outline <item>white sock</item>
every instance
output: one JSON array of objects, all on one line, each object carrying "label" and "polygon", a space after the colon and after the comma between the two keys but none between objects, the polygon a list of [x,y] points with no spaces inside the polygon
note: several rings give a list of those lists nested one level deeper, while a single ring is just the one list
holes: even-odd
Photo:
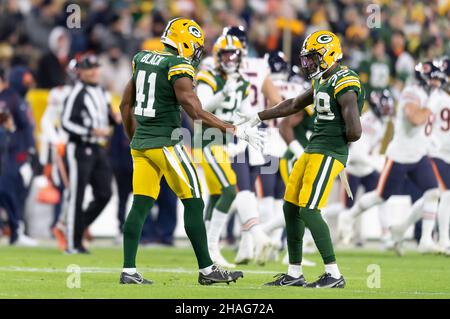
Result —
[{"label": "white sock", "polygon": [[212,214],[212,218],[211,218],[207,232],[208,243],[208,247],[214,249],[218,249],[219,247],[220,236],[225,225],[227,220],[227,214],[220,211],[215,208],[214,207]]},{"label": "white sock", "polygon": [[298,278],[302,275],[303,275],[302,267],[301,265],[289,264],[288,267],[288,275],[294,278]]},{"label": "white sock", "polygon": [[252,236],[255,240],[255,244],[257,242],[263,242],[271,239],[267,236],[267,235],[262,229],[261,225],[257,224],[250,228],[250,232]]},{"label": "white sock", "polygon": [[438,216],[439,238],[439,244],[444,248],[449,247],[450,243],[449,234],[450,212],[450,191],[446,191],[441,194],[440,201],[438,209]]},{"label": "white sock", "polygon": [[435,189],[426,191],[424,195],[423,214],[422,229],[422,233],[420,241],[422,243],[430,243],[433,241],[432,234],[435,224],[438,207],[439,197],[439,190]]},{"label": "white sock", "polygon": [[325,272],[330,274],[333,278],[338,279],[341,277],[341,274],[338,267],[336,263],[331,263],[333,264],[325,264]]},{"label": "white sock", "polygon": [[421,219],[423,211],[424,198],[423,197],[418,200],[412,205],[411,212],[405,220],[405,221],[398,226],[398,229],[403,233],[405,233],[407,229]]},{"label": "white sock", "polygon": [[[252,228],[250,224],[256,220],[257,222],[259,216],[258,212],[258,208],[256,196],[254,193],[246,190],[247,191],[242,191],[238,192],[234,201],[238,212],[239,217],[244,229],[246,228],[248,229]],[[245,224],[249,223],[249,225]]]},{"label": "white sock", "polygon": [[372,191],[367,193],[366,193],[361,196],[350,210],[350,217],[351,215],[354,219],[355,218],[360,215],[365,211],[374,206],[377,205],[381,204],[384,200],[380,197],[377,191]]},{"label": "white sock", "polygon": [[137,272],[136,268],[123,268],[123,272],[124,272],[131,275],[135,274]]},{"label": "white sock", "polygon": [[262,224],[261,225],[262,229],[265,233],[270,234],[276,230],[285,227],[285,222],[284,215],[282,214],[277,214],[277,216],[275,216],[270,220]]},{"label": "white sock", "polygon": [[345,210],[345,209],[341,203],[333,203],[323,208],[321,211],[322,216],[326,219],[337,215],[341,212]]},{"label": "white sock", "polygon": [[378,214],[379,220],[383,235],[389,234],[389,229],[390,223],[389,216],[390,216],[386,209],[386,202],[383,202],[378,208]]},{"label": "white sock", "polygon": [[274,207],[274,198],[272,197],[266,197],[258,199],[258,203],[259,219],[261,224],[265,223],[272,219],[274,214],[275,213],[273,209]]},{"label": "white sock", "polygon": [[199,272],[203,274],[204,275],[209,275],[212,271],[212,269],[213,265],[211,265],[205,268],[199,269]]}]

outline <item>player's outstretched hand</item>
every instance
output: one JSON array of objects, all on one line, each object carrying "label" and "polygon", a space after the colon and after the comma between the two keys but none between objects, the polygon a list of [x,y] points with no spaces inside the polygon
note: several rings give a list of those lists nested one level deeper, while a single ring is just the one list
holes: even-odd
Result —
[{"label": "player's outstretched hand", "polygon": [[235,130],[234,134],[240,139],[247,141],[251,146],[258,150],[262,150],[262,149],[264,145],[265,138],[267,134],[263,131],[256,128],[257,127],[251,127],[246,121],[246,123],[238,125],[235,126]]},{"label": "player's outstretched hand", "polygon": [[246,124],[250,126],[250,127],[254,127],[260,124],[261,123],[261,119],[259,118],[258,114],[247,114],[237,111],[236,114],[238,118],[237,119],[234,123],[235,125],[239,125]]}]

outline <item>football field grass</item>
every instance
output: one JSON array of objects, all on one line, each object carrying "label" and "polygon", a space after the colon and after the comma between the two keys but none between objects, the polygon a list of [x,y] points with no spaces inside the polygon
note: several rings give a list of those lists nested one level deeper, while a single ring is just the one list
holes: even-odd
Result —
[{"label": "football field grass", "polygon": [[[355,250],[339,251],[337,255],[340,268],[347,282],[346,289],[308,289],[296,287],[263,287],[262,284],[271,280],[273,275],[285,271],[287,266],[272,262],[263,267],[249,265],[240,267],[244,272],[244,278],[235,283],[210,286],[200,286],[197,282],[197,273],[195,260],[191,248],[141,248],[138,257],[139,270],[149,279],[153,280],[154,284],[150,286],[122,286],[118,284],[121,267],[122,253],[121,248],[92,248],[92,255],[64,255],[53,248],[36,248],[0,247],[0,298],[179,298],[183,299],[198,298],[235,298],[239,299],[256,298],[436,298],[450,298],[450,258],[442,256],[425,256],[412,252],[403,257],[398,257],[390,252]],[[319,256],[315,254],[306,256],[318,263],[316,267],[304,267],[305,278],[310,281],[315,280],[323,271]],[[81,268],[79,279],[79,288],[68,288],[78,283],[77,274],[66,270]],[[224,254],[232,260],[233,252],[227,249]],[[370,288],[367,286],[376,286],[379,282],[379,288]]]}]

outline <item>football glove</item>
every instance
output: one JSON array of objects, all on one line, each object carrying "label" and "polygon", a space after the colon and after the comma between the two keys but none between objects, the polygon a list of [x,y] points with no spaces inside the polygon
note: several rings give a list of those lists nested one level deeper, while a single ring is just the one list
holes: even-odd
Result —
[{"label": "football glove", "polygon": [[254,127],[249,126],[247,122],[242,124],[238,125],[235,126],[234,135],[240,139],[245,141],[249,143],[249,145],[250,145],[257,150],[262,150],[262,149],[264,145],[264,141],[267,134],[265,132]]},{"label": "football glove", "polygon": [[238,117],[239,118],[235,121],[235,125],[239,125],[244,124],[251,126],[249,127],[254,127],[259,125],[262,122],[257,113],[255,114],[245,114],[238,111],[236,114]]}]

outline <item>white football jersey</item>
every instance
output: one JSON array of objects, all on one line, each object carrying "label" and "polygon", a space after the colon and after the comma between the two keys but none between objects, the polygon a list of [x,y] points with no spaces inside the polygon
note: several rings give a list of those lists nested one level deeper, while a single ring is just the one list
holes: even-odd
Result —
[{"label": "white football jersey", "polygon": [[429,107],[433,113],[431,122],[432,126],[428,124],[425,130],[426,135],[431,135],[431,144],[429,150],[429,155],[443,160],[448,163],[450,163],[450,95],[442,90],[434,90],[430,96],[429,101]]},{"label": "white football jersey", "polygon": [[[268,135],[266,139],[265,145],[263,153],[266,155],[269,155],[277,157],[282,157],[287,149],[287,145],[283,138],[280,135],[278,126],[282,119],[274,119],[265,122],[269,127],[267,131]],[[274,85],[278,90],[283,100],[296,97],[301,94],[306,90],[306,86],[299,83],[280,80],[273,80]]]},{"label": "white football jersey", "polygon": [[[266,100],[262,92],[263,83],[266,77],[270,75],[270,68],[266,59],[253,57],[243,57],[240,67],[240,73],[249,81],[251,86],[249,96],[249,104],[253,111],[256,113],[264,110],[266,106]],[[262,165],[265,163],[263,152],[257,150],[249,146],[249,162],[251,166]]]},{"label": "white football jersey", "polygon": [[348,162],[346,167],[346,171],[351,174],[360,177],[367,176],[377,169],[377,163],[380,163],[379,147],[386,131],[386,124],[379,120],[371,110],[370,110],[362,114],[361,118],[362,134],[359,140],[350,144]]},{"label": "white football jersey", "polygon": [[215,69],[215,64],[213,56],[208,56],[203,59],[202,60],[199,67],[199,70],[210,70]]},{"label": "white football jersey", "polygon": [[426,124],[420,125],[414,125],[410,123],[406,116],[404,106],[408,103],[413,103],[417,104],[422,108],[426,108],[428,101],[428,95],[423,88],[418,85],[410,85],[405,87],[400,96],[394,126],[394,134],[393,139],[389,145],[386,152],[387,157],[399,163],[417,163],[421,158],[427,154],[429,140],[425,134],[425,128]]},{"label": "white football jersey", "polygon": [[61,118],[64,106],[64,102],[71,90],[71,86],[67,85],[52,88],[49,92],[46,109],[41,119],[41,130],[40,139],[41,143],[40,150],[40,161],[42,164],[46,164],[48,157],[48,153],[51,145],[54,145],[67,142],[68,136],[61,126]]}]

